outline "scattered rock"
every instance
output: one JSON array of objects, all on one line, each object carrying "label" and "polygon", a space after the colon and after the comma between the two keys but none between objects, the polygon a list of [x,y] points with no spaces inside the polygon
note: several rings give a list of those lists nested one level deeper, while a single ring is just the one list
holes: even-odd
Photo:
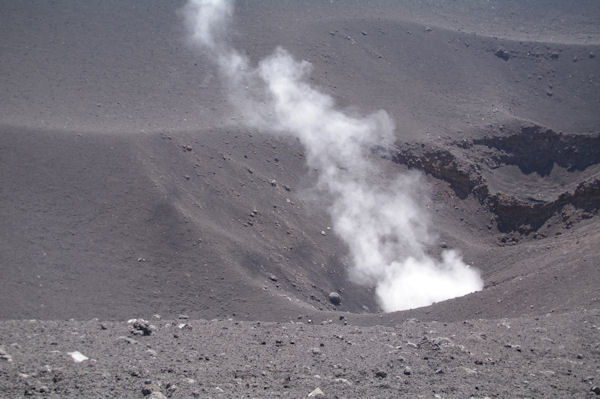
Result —
[{"label": "scattered rock", "polygon": [[412,369],[408,366],[406,366],[403,372],[404,375],[411,375],[412,373]]},{"label": "scattered rock", "polygon": [[185,320],[189,319],[189,316],[185,314],[180,314],[179,316],[178,314],[178,319]]},{"label": "scattered rock", "polygon": [[499,58],[500,58],[505,61],[507,61],[511,58],[510,53],[505,50],[500,48],[501,49],[497,49],[494,54]]},{"label": "scattered rock", "polygon": [[276,187],[277,185],[277,181],[274,179],[273,178],[270,182],[271,186]]},{"label": "scattered rock", "polygon": [[326,236],[328,234],[323,230],[319,233],[323,236]]},{"label": "scattered rock", "polygon": [[118,339],[116,340],[123,341],[124,341],[129,344],[135,344],[139,343],[135,340],[129,337],[121,336],[120,336],[116,338]]},{"label": "scattered rock", "polygon": [[153,349],[147,349],[146,352],[147,353],[152,356],[157,356],[157,351]]},{"label": "scattered rock", "polygon": [[583,359],[584,356],[581,354],[577,354],[577,359]]},{"label": "scattered rock", "polygon": [[387,377],[387,372],[381,370],[377,370],[375,374],[376,377],[382,379]]},{"label": "scattered rock", "polygon": [[269,274],[269,279],[274,282],[277,282],[278,280],[278,279],[275,275],[271,274],[270,276]]},{"label": "scattered rock", "polygon": [[3,347],[0,347],[0,359],[6,361],[11,362],[13,361],[12,356],[5,351]]},{"label": "scattered rock", "polygon": [[593,386],[591,389],[591,391],[595,393],[596,395],[600,395],[600,387],[598,386]]},{"label": "scattered rock", "polygon": [[139,319],[133,323],[131,334],[136,335],[140,335],[147,336],[151,335],[153,331],[155,328],[154,326],[149,324],[147,320]]},{"label": "scattered rock", "polygon": [[425,27],[424,31],[427,32],[431,32],[433,29],[431,27],[427,26],[428,27]]},{"label": "scattered rock", "polygon": [[318,387],[308,394],[308,397],[323,397],[325,396],[323,391]]},{"label": "scattered rock", "polygon": [[[145,381],[145,384],[141,391],[144,396],[149,396],[156,393],[160,394],[160,387],[156,384],[154,384],[150,381]],[[155,396],[155,398],[159,398],[157,397]]]},{"label": "scattered rock", "polygon": [[352,384],[352,382],[344,378],[337,378],[333,381],[336,382],[343,383],[349,386],[353,385]]},{"label": "scattered rock", "polygon": [[329,301],[334,305],[338,306],[339,305],[341,304],[342,299],[339,293],[335,292],[331,292],[328,296]]},{"label": "scattered rock", "polygon": [[446,242],[441,242],[440,245],[440,247],[444,249],[448,248],[448,246]]},{"label": "scattered rock", "polygon": [[184,145],[182,146],[185,151],[187,151],[191,152],[193,148],[191,147],[193,146],[188,145]]},{"label": "scattered rock", "polygon": [[73,351],[75,352],[69,352],[68,355],[71,356],[74,361],[74,362],[79,363],[89,359],[89,358],[78,351]]}]

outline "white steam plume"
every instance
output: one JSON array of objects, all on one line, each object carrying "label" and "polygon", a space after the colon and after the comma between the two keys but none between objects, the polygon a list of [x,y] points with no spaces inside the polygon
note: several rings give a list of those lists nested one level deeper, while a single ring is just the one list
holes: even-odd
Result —
[{"label": "white steam plume", "polygon": [[190,0],[183,10],[193,43],[198,46],[214,60],[228,88],[232,104],[243,114],[245,125],[259,128],[272,133],[297,137],[305,148],[308,164],[318,170],[318,188],[329,194],[332,200],[330,211],[334,231],[348,246],[352,262],[350,275],[357,282],[376,287],[377,298],[383,310],[393,311],[425,306],[435,302],[467,294],[482,289],[483,284],[478,271],[465,264],[455,250],[444,250],[441,261],[425,254],[425,246],[432,241],[427,213],[422,209],[416,196],[419,176],[414,173],[400,176],[393,181],[378,181],[376,167],[369,158],[370,147],[391,145],[394,141],[393,122],[384,110],[362,117],[349,116],[336,108],[332,98],[309,85],[306,79],[312,67],[307,61],[295,61],[288,52],[280,48],[251,68],[248,59],[227,44],[223,37],[230,24],[233,13],[233,4],[227,0]]}]

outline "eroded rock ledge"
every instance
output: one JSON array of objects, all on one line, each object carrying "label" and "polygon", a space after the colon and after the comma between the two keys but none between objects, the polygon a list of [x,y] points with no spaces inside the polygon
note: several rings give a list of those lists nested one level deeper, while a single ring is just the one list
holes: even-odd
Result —
[{"label": "eroded rock ledge", "polygon": [[[383,157],[397,163],[421,170],[434,177],[447,182],[459,198],[464,199],[471,194],[484,206],[494,213],[499,231],[506,233],[516,232],[526,235],[537,232],[550,218],[558,217],[567,229],[582,219],[590,218],[597,214],[600,207],[600,179],[597,172],[585,177],[578,173],[600,165],[600,133],[582,135],[557,133],[536,125],[527,125],[516,132],[505,132],[502,128],[496,134],[477,139],[448,142],[443,149],[433,144],[397,144],[391,151],[379,152]],[[565,169],[576,185],[574,189],[563,191],[553,200],[542,200],[531,197],[523,197],[510,190],[498,191],[492,189],[486,176],[492,176],[500,167],[515,166],[525,175],[536,174],[552,185],[550,174],[555,165]]]}]

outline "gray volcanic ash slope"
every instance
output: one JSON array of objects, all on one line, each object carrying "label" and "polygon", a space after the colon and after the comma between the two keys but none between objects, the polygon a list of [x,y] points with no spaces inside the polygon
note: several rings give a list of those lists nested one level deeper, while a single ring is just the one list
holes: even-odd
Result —
[{"label": "gray volcanic ash slope", "polygon": [[[181,13],[184,3],[94,2],[7,2],[0,2],[0,90],[0,319],[0,396],[142,396],[151,392],[171,397],[305,396],[319,387],[327,397],[422,395],[426,397],[594,396],[593,387],[600,385],[597,311],[600,300],[598,209],[600,205],[599,65],[598,5],[594,2],[462,2],[316,2],[237,2],[226,40],[254,65],[281,46],[313,67],[306,83],[333,99],[343,114],[353,117],[385,109],[395,124],[392,140],[370,148],[367,156],[383,182],[419,170],[420,205],[428,212],[437,237],[423,245],[423,253],[436,260],[449,248],[460,248],[464,262],[480,270],[485,287],[479,292],[406,312],[382,313],[374,287],[358,284],[349,275],[351,247],[337,236],[328,210],[332,200],[313,189],[321,180],[302,141],[241,123],[243,114],[227,101],[227,88],[207,54],[190,47]],[[156,326],[149,336],[138,336],[128,318],[145,317]],[[76,364],[67,353],[78,350],[91,359]],[[327,300],[333,290],[341,294],[339,306]],[[182,314],[197,321],[168,322]],[[110,320],[114,322],[55,320]]]}]

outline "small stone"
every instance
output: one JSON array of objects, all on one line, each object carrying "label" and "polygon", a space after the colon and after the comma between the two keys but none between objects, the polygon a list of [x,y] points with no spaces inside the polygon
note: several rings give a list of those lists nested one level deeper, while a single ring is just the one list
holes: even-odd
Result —
[{"label": "small stone", "polygon": [[426,31],[424,32],[431,32],[433,29],[431,27],[427,26],[424,30]]},{"label": "small stone", "polygon": [[278,280],[278,279],[275,275],[271,274],[270,276],[269,274],[269,279],[274,282],[277,282]]},{"label": "small stone", "polygon": [[118,340],[127,342],[129,344],[136,344],[139,343],[135,340],[131,338],[123,336],[120,336],[116,339]]},{"label": "small stone", "polygon": [[444,373],[443,369],[438,369],[434,372],[437,374],[444,374]]},{"label": "small stone", "polygon": [[448,248],[448,246],[446,242],[441,242],[440,245],[440,247],[444,249],[447,248]]},{"label": "small stone", "polygon": [[151,335],[155,327],[149,324],[147,320],[140,319],[136,321],[133,324],[131,332],[134,335],[140,335],[147,336]]},{"label": "small stone", "polygon": [[406,366],[403,372],[406,375],[411,375],[412,373],[412,369],[408,366]]},{"label": "small stone", "polygon": [[321,354],[321,350],[319,348],[313,347],[315,348],[311,348],[311,352],[314,356],[315,355]]},{"label": "small stone", "polygon": [[13,361],[12,356],[5,351],[4,348],[0,347],[0,359],[8,362],[12,362]]},{"label": "small stone", "polygon": [[180,314],[179,316],[178,314],[178,319],[186,320],[189,319],[189,316],[185,314]]},{"label": "small stone", "polygon": [[591,391],[595,393],[596,395],[600,395],[600,387],[598,386],[593,386],[591,389]]},{"label": "small stone", "polygon": [[89,359],[89,358],[78,351],[73,351],[75,352],[69,352],[68,355],[72,357],[73,361],[77,363],[80,363],[84,361]]},{"label": "small stone", "polygon": [[323,236],[326,236],[328,234],[323,230],[319,233]]},{"label": "small stone", "polygon": [[499,58],[500,58],[505,61],[508,61],[510,58],[510,53],[503,49],[498,49],[494,54]]},{"label": "small stone", "polygon": [[284,185],[284,189],[289,192],[290,190],[291,192],[291,190],[290,186],[286,185]]},{"label": "small stone", "polygon": [[342,299],[339,293],[335,292],[331,292],[328,296],[329,301],[334,305],[337,306],[341,304]]},{"label": "small stone", "polygon": [[333,380],[335,381],[333,382],[337,382],[345,384],[349,386],[352,386],[352,382],[344,378],[337,378]]},{"label": "small stone", "polygon": [[275,187],[276,185],[277,187],[277,181],[274,179],[270,181],[271,186]]},{"label": "small stone", "polygon": [[308,397],[323,397],[325,396],[323,391],[318,387],[308,394]]},{"label": "small stone", "polygon": [[577,359],[583,359],[584,356],[581,354],[577,354]]},{"label": "small stone", "polygon": [[145,381],[144,386],[141,390],[142,394],[147,397],[153,399],[161,399],[166,397],[162,394],[160,390],[160,386],[156,384],[151,383],[151,381]]},{"label": "small stone", "polygon": [[387,372],[380,370],[378,370],[375,374],[376,377],[382,379],[387,377]]}]

